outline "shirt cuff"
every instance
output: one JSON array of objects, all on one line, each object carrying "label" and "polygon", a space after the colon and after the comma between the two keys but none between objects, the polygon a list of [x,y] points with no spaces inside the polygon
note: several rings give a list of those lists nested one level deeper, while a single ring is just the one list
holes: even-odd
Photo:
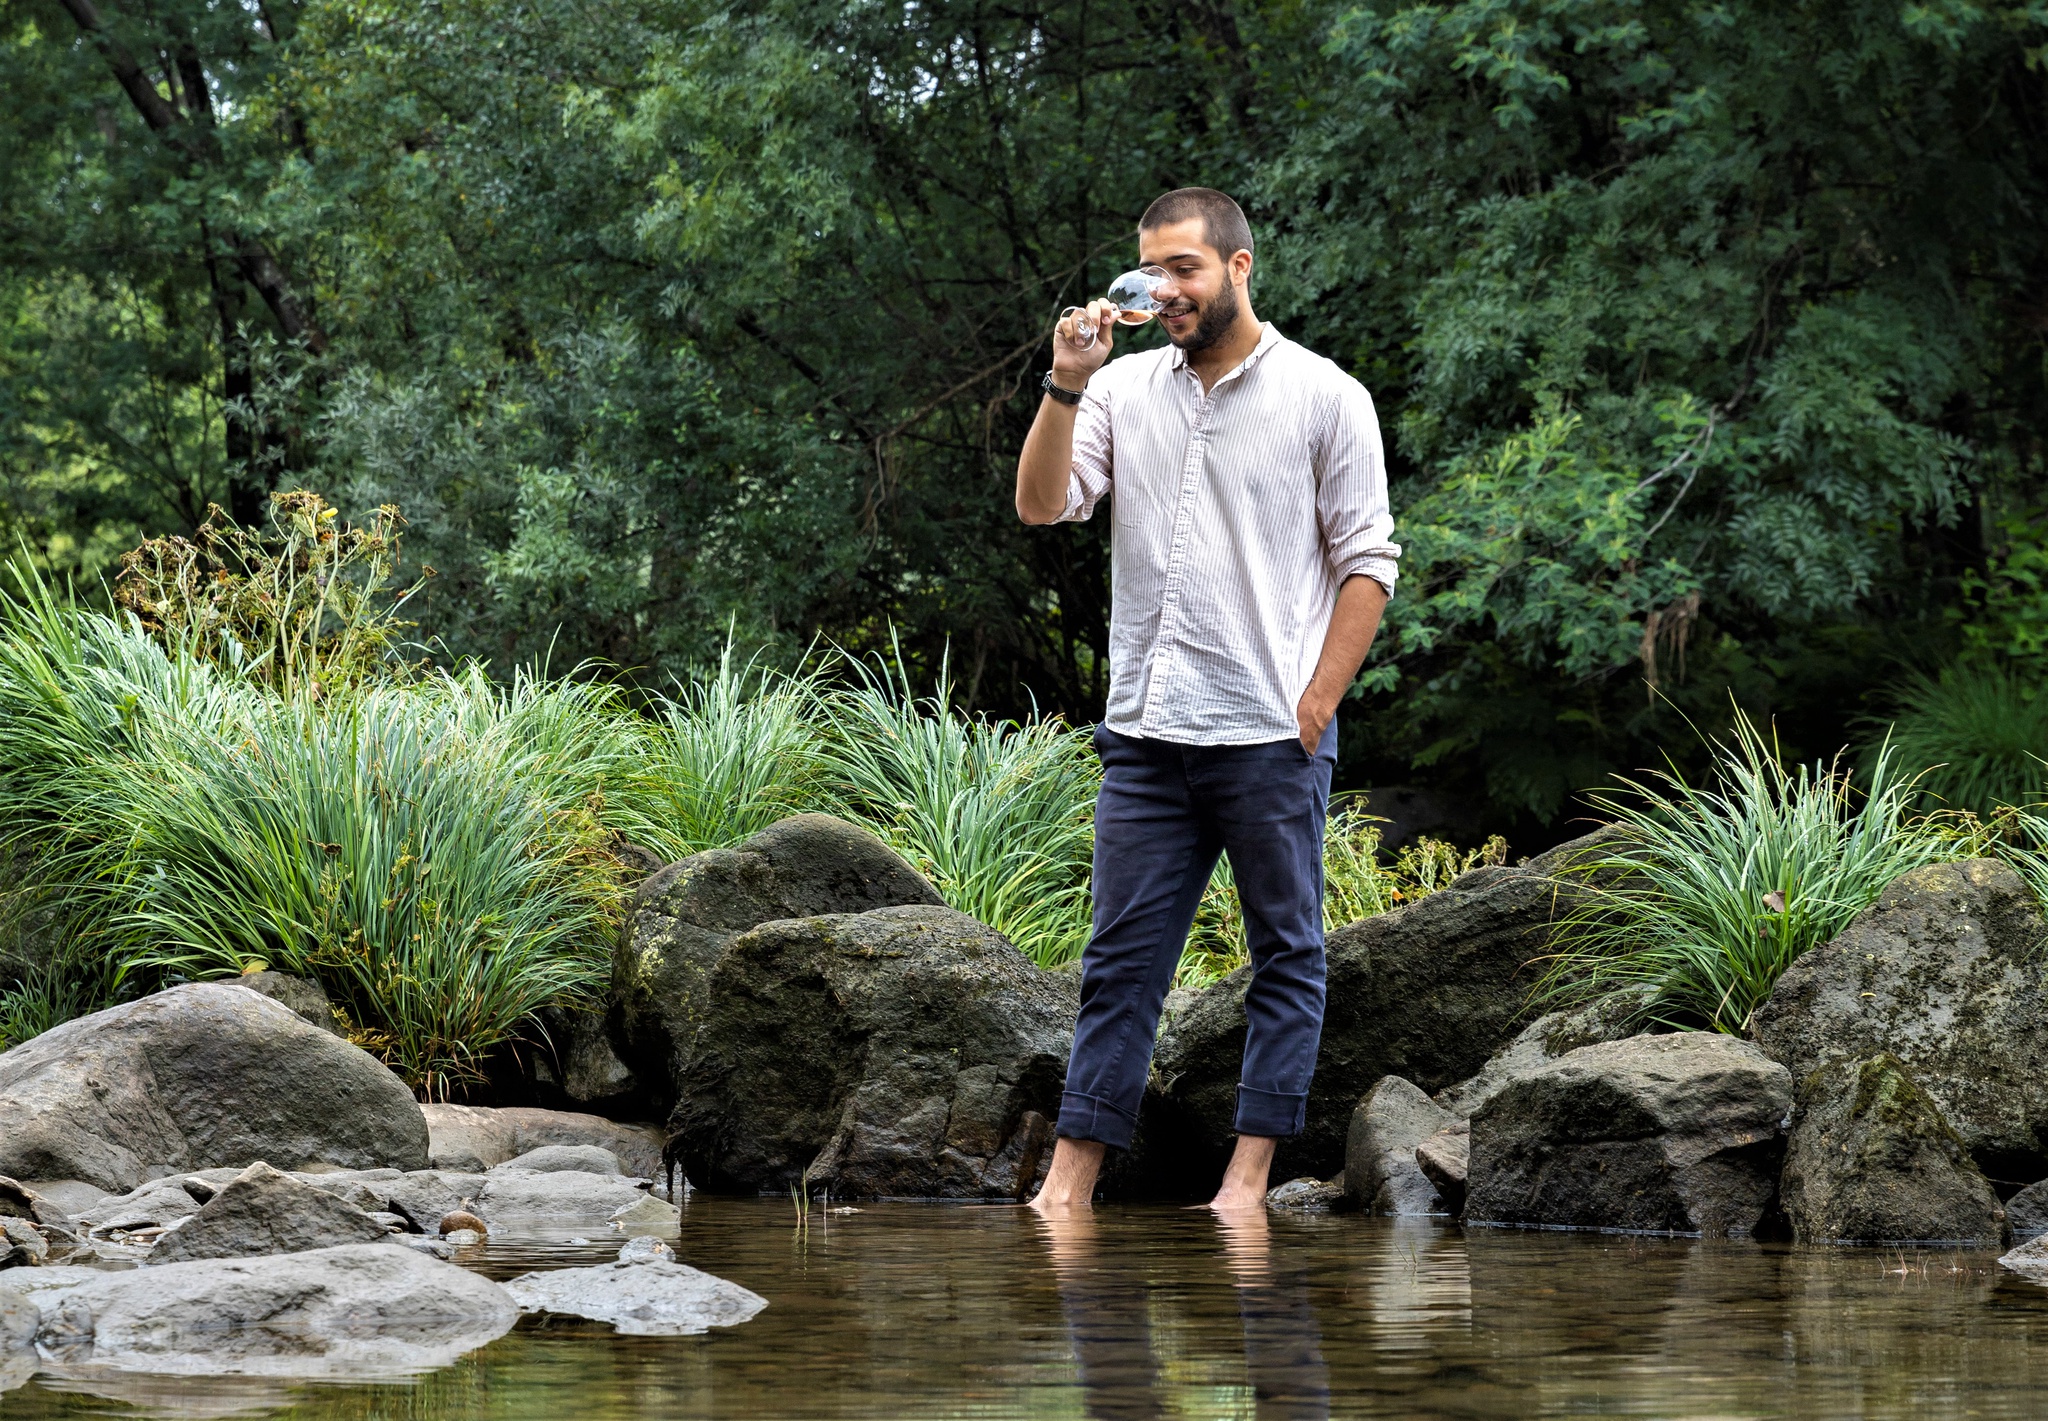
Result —
[{"label": "shirt cuff", "polygon": [[1393,596],[1398,579],[1398,567],[1395,559],[1378,556],[1358,556],[1335,568],[1339,587],[1352,576],[1361,575],[1370,577],[1382,586],[1389,598]]}]

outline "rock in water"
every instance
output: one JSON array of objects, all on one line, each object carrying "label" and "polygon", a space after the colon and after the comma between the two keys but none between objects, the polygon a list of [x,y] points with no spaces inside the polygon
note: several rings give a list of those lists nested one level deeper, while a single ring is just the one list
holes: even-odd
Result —
[{"label": "rock in water", "polygon": [[1419,1143],[1414,1153],[1417,1166],[1434,1186],[1449,1214],[1462,1215],[1467,1192],[1470,1139],[1470,1121],[1459,1118]]},{"label": "rock in water", "polygon": [[151,1254],[151,1266],[201,1259],[236,1258],[306,1251],[381,1239],[389,1231],[362,1210],[263,1163],[254,1164],[221,1188],[194,1216],[159,1240]]},{"label": "rock in water", "polygon": [[769,922],[732,940],[707,974],[699,1000],[709,1004],[680,1080],[670,1137],[692,1185],[718,1191],[784,1190],[806,1176],[835,1195],[1016,1198],[1029,1188],[1048,1159],[1079,991],[1076,977],[1041,971],[998,934],[963,914],[941,907],[897,907],[868,912]]},{"label": "rock in water", "polygon": [[2037,952],[2048,933],[2032,895],[2011,868],[1988,859],[1923,867],[1901,876],[1836,939],[1793,962],[1756,1015],[1753,1035],[1802,1082],[1824,1063],[1891,1055],[1937,1105],[1987,1176],[2027,1180],[2048,1174],[2048,985]]},{"label": "rock in water", "polygon": [[392,1244],[379,1242],[262,1258],[197,1260],[116,1273],[69,1266],[16,1271],[8,1280],[42,1309],[41,1344],[71,1365],[170,1374],[369,1378],[405,1376],[443,1365],[505,1333],[517,1319],[518,1309],[502,1287],[467,1270]]},{"label": "rock in water", "polygon": [[34,1347],[34,1339],[41,1326],[41,1310],[20,1292],[0,1286],[0,1393],[30,1381],[41,1363]]},{"label": "rock in water", "polygon": [[618,1333],[633,1335],[697,1335],[713,1327],[731,1326],[749,1320],[768,1304],[766,1300],[742,1287],[683,1264],[656,1259],[529,1273],[513,1279],[504,1288],[524,1311],[563,1314],[611,1323]]},{"label": "rock in water", "polygon": [[286,1006],[311,1024],[338,1036],[343,1035],[342,1027],[335,1017],[330,999],[317,981],[285,973],[263,970],[231,979],[234,984],[259,993]]},{"label": "rock in water", "polygon": [[2048,1233],[2048,1179],[2028,1186],[2004,1202],[2007,1219],[2015,1243],[2023,1243]]},{"label": "rock in water", "polygon": [[660,1176],[665,1135],[658,1125],[620,1123],[592,1114],[525,1107],[491,1108],[430,1103],[422,1107],[432,1138],[431,1150],[435,1169],[480,1173],[546,1146],[595,1146],[612,1152],[624,1173],[650,1179]]},{"label": "rock in water", "polygon": [[1416,1162],[1416,1147],[1456,1118],[1412,1083],[1395,1075],[1378,1081],[1354,1110],[1347,1138],[1345,1161],[1346,1188],[1353,1206],[1386,1215],[1429,1215],[1449,1212],[1436,1187],[1423,1173]]},{"label": "rock in water", "polygon": [[1968,1246],[1999,1245],[2007,1238],[2006,1216],[1991,1187],[1933,1101],[1889,1055],[1859,1061],[1828,1063],[1801,1083],[1781,1181],[1781,1205],[1799,1241],[1822,1243],[1937,1243]]},{"label": "rock in water", "polygon": [[660,870],[637,889],[629,927],[614,958],[613,998],[618,1004],[627,1064],[643,1082],[674,1097],[674,1088],[694,1058],[694,1037],[709,1015],[705,995],[712,966],[732,939],[762,923],[909,905],[944,906],[939,893],[889,847],[863,829],[826,815],[804,814],[782,820],[734,848],[704,852]]},{"label": "rock in water", "polygon": [[2048,1282],[2048,1233],[2021,1244],[1999,1258],[2000,1264],[2039,1282]]},{"label": "rock in water", "polygon": [[1515,1080],[1472,1116],[1466,1220],[1474,1222],[1697,1233],[1751,1233],[1773,1201],[1783,1144],[1780,1127],[1793,1102],[1790,1074],[1753,1045],[1718,1033],[1690,1032],[1585,1046]]},{"label": "rock in water", "polygon": [[619,1175],[567,1170],[532,1172],[507,1164],[488,1173],[476,1203],[478,1210],[495,1225],[513,1219],[602,1223],[619,1211],[647,1198],[640,1185]]},{"label": "rock in water", "polygon": [[19,1178],[80,1180],[116,1194],[133,1188],[154,1172],[243,1165],[260,1158],[291,1169],[319,1160],[344,1167],[425,1168],[429,1135],[419,1107],[398,1077],[368,1054],[305,1021],[284,1006],[231,983],[185,985],[63,1024],[0,1055],[0,1173]]},{"label": "rock in water", "polygon": [[[1432,1093],[1470,1076],[1513,1035],[1535,975],[1526,966],[1545,952],[1552,922],[1575,906],[1577,893],[1550,873],[1579,847],[1570,843],[1519,868],[1491,867],[1469,871],[1446,890],[1405,907],[1329,933],[1327,1008],[1303,1135],[1281,1143],[1274,1168],[1281,1176],[1334,1173],[1344,1162],[1348,1124],[1358,1100],[1382,1076],[1397,1075]],[[1132,1190],[1184,1188],[1188,1180],[1215,1178],[1234,1143],[1233,1122],[1246,1028],[1243,1000],[1251,970],[1244,967],[1209,988],[1162,1031],[1152,1074],[1166,1089],[1149,1097],[1128,1177]]]},{"label": "rock in water", "polygon": [[574,1171],[597,1174],[622,1175],[621,1162],[613,1152],[598,1146],[584,1145],[547,1145],[520,1154],[497,1168],[523,1170],[537,1173]]}]

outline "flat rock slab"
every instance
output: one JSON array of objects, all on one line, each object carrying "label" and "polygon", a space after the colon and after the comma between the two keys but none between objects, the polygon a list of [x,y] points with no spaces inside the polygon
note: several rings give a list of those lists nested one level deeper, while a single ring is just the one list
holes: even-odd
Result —
[{"label": "flat rock slab", "polygon": [[134,1189],[153,1174],[247,1164],[258,1158],[291,1170],[317,1160],[348,1168],[427,1166],[428,1127],[409,1089],[378,1060],[256,992],[228,983],[188,984],[67,1022],[0,1055],[0,1173],[18,1179],[78,1179],[114,1194]]},{"label": "flat rock slab", "polygon": [[1746,1233],[1754,1230],[1773,1200],[1784,1144],[1780,1128],[1794,1097],[1790,1075],[1753,1044],[1711,1032],[1686,1032],[1581,1047],[1513,1081],[1472,1116],[1465,1216],[1468,1222],[1682,1233]]},{"label": "flat rock slab", "polygon": [[500,1168],[487,1175],[475,1203],[480,1214],[494,1226],[505,1219],[606,1222],[618,1212],[650,1197],[639,1183],[621,1176],[580,1171],[535,1172]]},{"label": "flat rock slab", "polygon": [[347,1244],[376,1242],[389,1231],[360,1208],[274,1168],[258,1162],[221,1187],[200,1210],[158,1241],[151,1255],[151,1267],[192,1260],[297,1253]]},{"label": "flat rock slab", "polygon": [[547,1145],[521,1154],[494,1169],[539,1172],[578,1171],[592,1173],[618,1175],[623,1174],[620,1159],[612,1151],[594,1145]]},{"label": "flat rock slab", "polygon": [[412,1375],[445,1365],[508,1331],[519,1309],[501,1286],[465,1269],[384,1242],[262,1258],[197,1260],[122,1272],[70,1267],[13,1270],[7,1284],[36,1304],[42,1314],[37,1343],[45,1362],[63,1374],[86,1375],[99,1371],[358,1379]]},{"label": "flat rock slab", "polygon": [[431,1103],[420,1108],[431,1133],[434,1169],[479,1174],[530,1152],[548,1146],[597,1146],[612,1152],[624,1173],[651,1179],[661,1176],[665,1133],[658,1125],[615,1122],[592,1114],[525,1107],[493,1108]]},{"label": "flat rock slab", "polygon": [[742,1287],[678,1262],[627,1262],[531,1273],[512,1279],[504,1288],[522,1310],[575,1316],[612,1324],[618,1333],[634,1335],[691,1335],[748,1321],[768,1305],[766,1300]]}]

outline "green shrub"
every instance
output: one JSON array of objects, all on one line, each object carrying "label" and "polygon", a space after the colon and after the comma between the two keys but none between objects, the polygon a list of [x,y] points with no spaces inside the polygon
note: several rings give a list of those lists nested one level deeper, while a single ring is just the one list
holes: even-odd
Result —
[{"label": "green shrub", "polygon": [[1554,1002],[1584,999],[1623,986],[1646,985],[1656,990],[1646,1015],[1669,1025],[1742,1033],[1787,966],[1802,954],[1836,935],[1898,875],[1922,864],[1977,852],[1981,837],[1971,820],[1908,819],[1915,783],[1896,774],[1890,748],[1879,748],[1860,794],[1838,763],[1787,766],[1772,743],[1738,712],[1732,742],[1715,746],[1713,783],[1697,787],[1672,774],[1624,782],[1625,793],[1588,796],[1622,831],[1610,849],[1573,867],[1586,883],[1587,905],[1561,927],[1559,953],[1550,961],[1537,993]]},{"label": "green shrub", "polygon": [[820,701],[830,728],[829,769],[838,800],[928,876],[950,905],[997,929],[1042,966],[1059,967],[1077,958],[1089,934],[1088,878],[1092,846],[1092,813],[1100,772],[1087,735],[1055,719],[997,723],[961,717],[949,709],[950,686],[944,678],[930,700],[916,699],[899,671],[850,661],[856,685]]},{"label": "green shrub", "polygon": [[2031,806],[2048,794],[2048,694],[2009,671],[1988,663],[1954,665],[1935,677],[1919,674],[1908,679],[1898,694],[1895,713],[1880,733],[1889,743],[1895,764],[1922,772],[1917,786],[1923,808],[1947,807],[1989,819],[2002,808]]}]

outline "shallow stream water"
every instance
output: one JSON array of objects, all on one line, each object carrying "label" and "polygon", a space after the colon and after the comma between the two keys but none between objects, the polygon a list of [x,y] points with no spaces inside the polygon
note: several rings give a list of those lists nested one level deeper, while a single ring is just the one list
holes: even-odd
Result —
[{"label": "shallow stream water", "polygon": [[[1651,1418],[2048,1416],[2048,1289],[1999,1269],[1992,1254],[1811,1250],[1746,1243],[1475,1229],[1350,1216],[1280,1216],[1226,1229],[1203,1212],[1150,1206],[1101,1207],[1092,1220],[1051,1226],[1016,1208],[876,1203],[847,1216],[816,1213],[800,1233],[790,1203],[698,1197],[684,1210],[678,1256],[766,1296],[771,1305],[751,1323],[696,1338],[620,1338],[601,1325],[530,1322],[450,1368],[410,1381],[345,1386],[134,1377],[73,1390],[41,1381],[0,1397],[0,1417],[156,1415],[601,1421],[607,1418],[1221,1418],[1642,1416]],[[475,1265],[500,1278],[539,1267],[606,1261],[619,1244],[615,1236],[580,1245],[540,1238],[488,1245]]]}]

